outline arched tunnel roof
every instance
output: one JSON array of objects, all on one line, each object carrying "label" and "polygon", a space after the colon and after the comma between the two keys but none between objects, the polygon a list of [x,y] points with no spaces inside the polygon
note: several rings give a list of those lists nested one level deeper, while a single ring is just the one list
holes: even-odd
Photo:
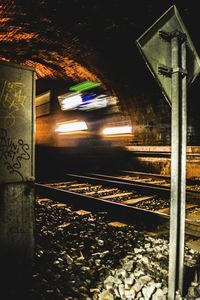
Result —
[{"label": "arched tunnel roof", "polygon": [[37,78],[67,78],[75,82],[79,82],[83,80],[103,81],[102,74],[102,64],[106,65],[107,72],[119,73],[121,77],[126,78],[134,71],[136,60],[133,55],[139,56],[135,44],[135,40],[162,14],[172,5],[177,3],[177,7],[193,40],[198,52],[200,49],[200,45],[197,22],[199,21],[197,1],[190,1],[190,3],[174,1],[153,1],[141,0],[136,2],[129,0],[103,0],[99,1],[87,0],[58,0],[54,1],[48,0],[2,0],[0,7],[0,40],[1,44],[0,59],[30,66],[36,69]]}]

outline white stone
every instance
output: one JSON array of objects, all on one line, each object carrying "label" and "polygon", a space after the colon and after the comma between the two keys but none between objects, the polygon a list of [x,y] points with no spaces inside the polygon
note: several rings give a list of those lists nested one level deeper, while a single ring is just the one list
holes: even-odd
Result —
[{"label": "white stone", "polygon": [[134,299],[135,297],[135,293],[134,289],[129,289],[131,290],[125,290],[125,294],[124,292],[126,298],[129,299]]},{"label": "white stone", "polygon": [[132,275],[127,278],[126,277],[124,281],[125,285],[131,286],[133,284],[134,280],[134,276],[135,275],[131,274]]},{"label": "white stone", "polygon": [[115,288],[114,291],[116,297],[120,297],[120,295],[117,288]]},{"label": "white stone", "polygon": [[195,296],[195,290],[193,286],[190,286],[188,289],[188,296],[194,298]]},{"label": "white stone", "polygon": [[121,297],[124,297],[124,284],[120,284],[118,287],[119,293]]},{"label": "white stone", "polygon": [[194,254],[196,252],[192,249],[191,249],[188,251],[192,254]]},{"label": "white stone", "polygon": [[156,256],[156,258],[160,260],[160,259],[164,258],[164,255],[160,253],[157,253]]},{"label": "white stone", "polygon": [[104,241],[102,240],[97,240],[97,242],[99,246],[103,246],[104,245]]},{"label": "white stone", "polygon": [[182,300],[183,299],[180,294],[181,293],[176,292],[176,294],[175,299],[178,300]]},{"label": "white stone", "polygon": [[124,269],[120,269],[116,271],[116,276],[118,276],[120,278],[125,278],[126,276],[126,271]]},{"label": "white stone", "polygon": [[107,290],[112,288],[113,286],[114,281],[114,277],[110,275],[110,276],[107,277],[104,282],[104,286]]},{"label": "white stone", "polygon": [[153,294],[152,299],[153,300],[165,300],[166,299],[166,295],[163,294],[163,292],[159,287],[156,292]]},{"label": "white stone", "polygon": [[141,259],[144,264],[148,264],[149,262],[149,261],[148,257],[144,256],[143,255],[142,259]]},{"label": "white stone", "polygon": [[136,300],[141,298],[142,297],[142,293],[140,292],[138,293],[137,294],[135,300],[136,298]]},{"label": "white stone", "polygon": [[134,248],[134,252],[137,254],[143,252],[143,249],[138,248]]},{"label": "white stone", "polygon": [[194,281],[192,283],[191,281],[191,286],[194,286],[195,287],[199,285],[199,283]]},{"label": "white stone", "polygon": [[114,298],[112,294],[108,291],[106,291],[104,290],[103,292],[99,294],[99,300],[114,300]]},{"label": "white stone", "polygon": [[144,276],[143,276],[139,278],[139,282],[142,284],[145,284],[153,280],[152,279],[150,276],[146,275]]},{"label": "white stone", "polygon": [[149,253],[154,251],[154,249],[152,248],[148,248],[146,251]]},{"label": "white stone", "polygon": [[129,272],[133,269],[133,266],[134,262],[135,261],[131,260],[127,262],[126,262],[123,267],[124,267],[125,270]]},{"label": "white stone", "polygon": [[168,292],[168,288],[167,287],[163,287],[162,290],[162,291],[165,296]]},{"label": "white stone", "polygon": [[135,283],[132,288],[133,289],[134,289],[137,294],[140,290],[141,290],[142,286],[138,281],[136,282]]},{"label": "white stone", "polygon": [[154,284],[157,289],[160,289],[162,287],[162,283],[160,282],[155,282]]},{"label": "white stone", "polygon": [[114,284],[117,286],[123,282],[118,278],[114,278]]},{"label": "white stone", "polygon": [[164,251],[162,250],[164,249],[159,246],[155,246],[154,249],[155,252],[158,253]]},{"label": "white stone", "polygon": [[140,269],[136,269],[134,272],[135,277],[140,278],[138,277],[142,276],[146,274]]},{"label": "white stone", "polygon": [[148,286],[143,288],[142,289],[142,293],[144,297],[145,300],[149,300],[154,292],[155,290],[155,286]]}]

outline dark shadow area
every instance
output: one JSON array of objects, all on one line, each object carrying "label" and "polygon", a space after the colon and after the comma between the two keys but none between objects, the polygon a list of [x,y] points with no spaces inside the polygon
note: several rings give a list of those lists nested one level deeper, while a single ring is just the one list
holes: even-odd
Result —
[{"label": "dark shadow area", "polygon": [[48,179],[52,179],[62,177],[65,173],[74,172],[89,172],[110,171],[116,172],[123,168],[127,169],[130,165],[130,152],[126,151],[126,149],[122,147],[118,147],[112,148],[109,144],[105,145],[90,147],[84,144],[77,147],[68,149],[64,148],[56,148],[36,146],[36,181],[41,180]]},{"label": "dark shadow area", "polygon": [[[24,264],[22,265],[20,262],[19,256],[16,255],[8,260],[7,258],[5,261],[5,257],[9,257],[8,252],[1,260],[0,266],[1,286],[1,299],[4,300],[12,300],[17,299],[24,300],[29,299],[28,294],[30,293],[30,289],[32,285],[32,267],[30,263]],[[12,255],[11,253],[10,258]],[[21,261],[23,261],[22,258]]]}]

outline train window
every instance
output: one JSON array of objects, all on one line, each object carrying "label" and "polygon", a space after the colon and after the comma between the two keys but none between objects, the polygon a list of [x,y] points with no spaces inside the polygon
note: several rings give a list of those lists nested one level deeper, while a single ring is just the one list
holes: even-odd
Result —
[{"label": "train window", "polygon": [[51,93],[52,92],[48,91],[44,93],[37,96],[36,95],[35,101],[36,113],[36,117],[38,117],[46,115],[50,113],[50,97]]}]

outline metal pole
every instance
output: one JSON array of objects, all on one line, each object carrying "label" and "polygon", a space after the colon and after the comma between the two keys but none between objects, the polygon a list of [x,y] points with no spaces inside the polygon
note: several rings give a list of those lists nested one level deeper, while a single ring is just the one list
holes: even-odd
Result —
[{"label": "metal pole", "polygon": [[[181,164],[181,179],[180,177],[181,182],[180,189],[181,189],[180,208],[180,231],[179,254],[179,273],[178,288],[182,296],[183,292],[184,269],[184,261],[185,239],[185,216],[186,194],[186,156],[187,134],[187,103],[186,74],[181,74],[181,81],[182,87],[181,91],[182,93],[181,98],[182,100],[180,104],[181,108],[181,121],[180,127],[182,124],[181,133],[181,137],[182,141],[180,145]],[[186,71],[186,42],[184,41],[181,45],[181,59],[182,69]]]},{"label": "metal pole", "polygon": [[185,40],[180,46],[180,36],[182,39],[181,33],[176,31],[172,34],[171,45],[172,82],[172,98],[171,131],[171,194],[170,217],[170,233],[169,256],[169,269],[168,292],[168,300],[174,300],[177,289],[182,296],[183,290],[184,262],[184,251],[185,229],[185,203],[186,195],[185,191],[186,171],[186,76],[183,77],[183,68],[185,69],[186,62],[185,47]]}]

